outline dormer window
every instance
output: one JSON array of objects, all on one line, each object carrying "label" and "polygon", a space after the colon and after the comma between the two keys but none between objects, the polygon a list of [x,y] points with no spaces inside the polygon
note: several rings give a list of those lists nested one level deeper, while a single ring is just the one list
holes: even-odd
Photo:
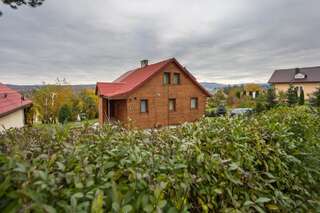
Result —
[{"label": "dormer window", "polygon": [[294,78],[297,79],[305,79],[306,77],[306,75],[302,73],[299,73],[295,74]]}]

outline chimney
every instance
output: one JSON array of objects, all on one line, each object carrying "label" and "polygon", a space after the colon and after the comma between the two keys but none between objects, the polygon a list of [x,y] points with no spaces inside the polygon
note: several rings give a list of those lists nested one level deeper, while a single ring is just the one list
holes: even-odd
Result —
[{"label": "chimney", "polygon": [[146,59],[142,60],[141,61],[141,68],[148,66],[148,60]]}]

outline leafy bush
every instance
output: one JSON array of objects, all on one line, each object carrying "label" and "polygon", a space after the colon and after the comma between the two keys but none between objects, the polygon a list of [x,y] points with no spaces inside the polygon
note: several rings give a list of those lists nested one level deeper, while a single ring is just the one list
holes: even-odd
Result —
[{"label": "leafy bush", "polygon": [[305,101],[304,91],[302,87],[300,89],[299,101],[299,105],[304,105]]},{"label": "leafy bush", "polygon": [[287,102],[288,106],[293,106],[297,104],[299,100],[298,97],[297,88],[296,88],[291,84],[288,89],[287,92]]},{"label": "leafy bush", "polygon": [[227,112],[227,111],[224,105],[219,105],[216,110],[216,113],[214,113],[218,116],[225,116]]},{"label": "leafy bush", "polygon": [[317,90],[313,92],[310,98],[310,105],[314,107],[320,107],[320,87],[316,89]]},{"label": "leafy bush", "polygon": [[69,121],[70,121],[71,116],[72,112],[71,111],[71,107],[69,105],[65,104],[60,108],[59,112],[58,117],[59,122],[61,123],[65,123]]},{"label": "leafy bush", "polygon": [[120,127],[106,125],[101,129],[94,130],[88,127],[71,129],[58,125],[54,128],[27,128],[19,130],[12,130],[0,135],[0,208],[3,212],[19,210],[23,212],[169,212],[298,212],[315,211],[320,208],[320,174],[319,170],[320,154],[320,116],[313,114],[305,107],[298,108],[278,108],[250,117],[228,117],[206,118],[196,123],[186,124],[174,129],[168,128],[155,131],[125,130]]},{"label": "leafy bush", "polygon": [[215,117],[216,116],[216,112],[215,109],[210,108],[206,110],[205,115],[207,117]]},{"label": "leafy bush", "polygon": [[273,87],[269,87],[271,88],[268,88],[267,92],[266,99],[267,104],[266,105],[267,109],[270,109],[276,106],[277,104],[277,100],[276,100],[277,98],[275,90]]}]

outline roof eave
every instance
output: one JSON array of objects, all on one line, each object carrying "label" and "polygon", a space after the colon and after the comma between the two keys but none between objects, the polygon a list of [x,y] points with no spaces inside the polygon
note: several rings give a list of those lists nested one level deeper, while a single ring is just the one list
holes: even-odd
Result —
[{"label": "roof eave", "polygon": [[16,108],[15,108],[3,113],[0,113],[0,118],[4,117],[8,115],[21,109],[27,108],[32,106],[32,103],[28,103],[30,104],[25,104]]}]

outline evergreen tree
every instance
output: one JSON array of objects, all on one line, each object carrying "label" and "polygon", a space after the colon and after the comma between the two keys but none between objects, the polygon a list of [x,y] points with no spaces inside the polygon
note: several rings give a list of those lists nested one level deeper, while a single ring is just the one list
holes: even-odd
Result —
[{"label": "evergreen tree", "polygon": [[236,97],[240,99],[241,95],[241,92],[239,91],[236,92]]},{"label": "evergreen tree", "polygon": [[290,85],[287,91],[287,102],[288,106],[293,106],[297,104],[298,102],[297,88],[293,87],[293,85]]},{"label": "evergreen tree", "polygon": [[258,113],[263,112],[265,109],[265,107],[262,102],[260,102],[260,101],[256,103],[255,111]]},{"label": "evergreen tree", "polygon": [[268,89],[267,92],[267,96],[266,100],[267,104],[266,103],[267,109],[270,109],[277,105],[276,96],[275,89],[272,87]]},{"label": "evergreen tree", "polygon": [[60,123],[65,123],[69,121],[71,117],[71,113],[72,114],[70,106],[66,104],[65,104],[60,108],[58,116],[58,119]]},{"label": "evergreen tree", "polygon": [[305,102],[304,91],[302,87],[300,89],[299,104],[300,105],[304,105]]},{"label": "evergreen tree", "polygon": [[320,107],[320,86],[313,94],[312,92],[312,96],[310,98],[310,102],[311,106],[318,107]]}]

